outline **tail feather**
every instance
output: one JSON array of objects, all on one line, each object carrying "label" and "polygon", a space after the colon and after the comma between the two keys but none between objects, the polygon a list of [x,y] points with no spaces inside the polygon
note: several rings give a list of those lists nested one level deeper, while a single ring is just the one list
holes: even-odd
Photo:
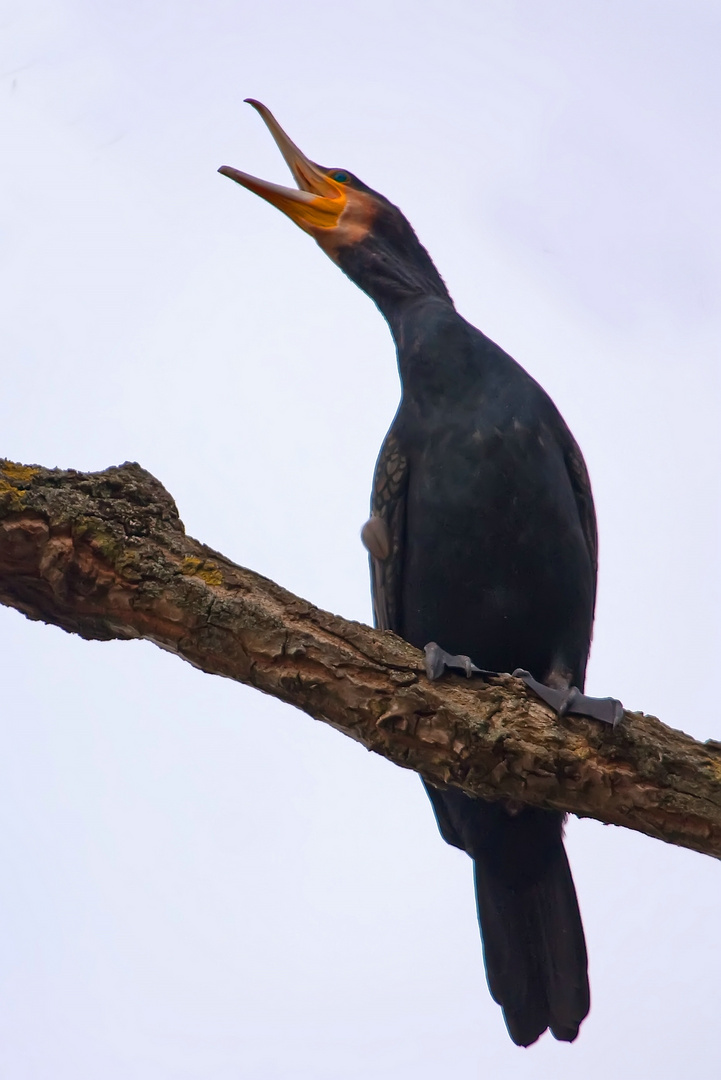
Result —
[{"label": "tail feather", "polygon": [[519,1045],[530,1046],[549,1026],[556,1039],[573,1042],[589,1007],[586,948],[574,887],[564,849],[560,840],[558,848],[539,879],[510,883],[499,876],[487,856],[482,855],[475,860],[476,891],[489,989],[494,999],[502,1008],[511,1039]]},{"label": "tail feather", "polygon": [[[570,868],[560,833],[552,847],[546,847],[542,864],[536,862],[534,874],[508,874],[507,859],[500,863],[490,851],[477,851],[475,861],[476,895],[488,985],[493,999],[501,1005],[509,1035],[518,1044],[528,1048],[549,1027],[557,1039],[572,1043],[589,1008],[586,944]],[[529,811],[522,811],[517,820],[519,833],[526,833],[521,817]]]},{"label": "tail feather", "polygon": [[548,1027],[559,1041],[573,1041],[590,1007],[585,939],[573,881],[562,839],[563,815],[527,806],[514,813],[501,802],[492,803],[470,797],[456,789],[440,790],[426,784],[444,840],[466,852],[474,859],[477,903],[489,989],[495,1001],[501,1005],[511,1038],[519,1045],[531,1045]]}]

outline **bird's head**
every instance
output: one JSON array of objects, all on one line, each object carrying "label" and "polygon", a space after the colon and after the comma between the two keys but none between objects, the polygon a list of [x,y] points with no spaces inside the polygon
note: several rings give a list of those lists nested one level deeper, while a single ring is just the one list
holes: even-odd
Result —
[{"label": "bird's head", "polygon": [[219,171],[264,199],[282,211],[301,228],[312,236],[330,257],[336,259],[340,248],[358,243],[370,232],[380,207],[378,196],[364,185],[346,169],[323,167],[308,159],[285,133],[268,108],[255,99],[246,99],[257,111],[266,124],[291,171],[298,187],[290,188],[259,179],[229,166],[222,166]]},{"label": "bird's head", "polygon": [[306,157],[285,133],[267,107],[253,99],[246,99],[262,117],[299,186],[291,188],[262,180],[229,166],[222,166],[218,171],[276,206],[316,240],[319,245],[356,283],[373,297],[383,310],[385,296],[403,297],[423,290],[450,299],[441,278],[404,215],[383,196],[368,187],[346,169],[320,166]]}]

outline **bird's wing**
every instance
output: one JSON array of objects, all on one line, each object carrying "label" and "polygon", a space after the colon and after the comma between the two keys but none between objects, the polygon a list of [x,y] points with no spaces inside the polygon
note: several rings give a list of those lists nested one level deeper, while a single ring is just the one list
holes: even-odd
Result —
[{"label": "bird's wing", "polygon": [[580,521],[593,571],[594,593],[598,567],[598,540],[596,516],[590,481],[586,465],[581,451],[570,432],[566,427],[567,437],[564,448],[564,458],[579,514]]},{"label": "bird's wing", "polygon": [[371,517],[362,530],[362,539],[369,552],[370,559],[371,583],[375,624],[380,629],[390,629],[400,633],[401,625],[401,583],[405,536],[406,496],[408,481],[408,463],[391,428],[381,448],[375,471],[371,504]]}]

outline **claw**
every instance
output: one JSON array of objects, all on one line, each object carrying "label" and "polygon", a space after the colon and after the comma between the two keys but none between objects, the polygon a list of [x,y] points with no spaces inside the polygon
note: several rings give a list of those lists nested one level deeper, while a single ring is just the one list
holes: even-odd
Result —
[{"label": "claw", "polygon": [[579,715],[610,724],[615,728],[623,717],[623,707],[620,701],[611,697],[597,698],[584,695],[576,686],[563,689],[555,689],[537,681],[525,669],[516,669],[512,674],[518,678],[542,700],[561,716],[568,715]]},{"label": "claw", "polygon": [[424,648],[426,673],[429,680],[433,681],[439,678],[448,670],[461,672],[468,678],[477,675],[482,677],[487,675],[493,676],[499,673],[479,668],[471,660],[468,656],[461,654],[451,655],[434,642],[430,642]]}]

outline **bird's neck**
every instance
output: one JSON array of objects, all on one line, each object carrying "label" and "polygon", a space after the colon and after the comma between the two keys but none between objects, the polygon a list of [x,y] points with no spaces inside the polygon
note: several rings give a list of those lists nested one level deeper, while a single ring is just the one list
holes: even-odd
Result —
[{"label": "bird's neck", "polygon": [[478,334],[458,314],[446,287],[428,254],[405,219],[398,219],[392,241],[381,232],[368,234],[362,241],[339,251],[338,262],[347,275],[373,299],[388,323],[396,345],[404,399],[422,410],[450,406],[478,383],[479,367],[472,337]]},{"label": "bird's neck", "polygon": [[442,297],[435,294],[423,293],[406,297],[389,306],[384,313],[398,350],[399,358],[414,352],[423,347],[428,336],[433,335],[439,325],[459,318],[452,301],[449,297]]},{"label": "bird's neck", "polygon": [[382,238],[371,234],[361,242],[340,251],[337,259],[341,268],[375,303],[386,319],[395,337],[408,309],[427,299],[440,301],[452,307],[452,301],[445,284],[428,254],[409,228],[408,250],[402,255]]},{"label": "bird's neck", "polygon": [[399,371],[405,397],[431,402],[445,398],[453,388],[465,382],[463,369],[467,352],[463,341],[466,324],[459,316],[450,300],[433,295],[419,297],[395,308],[388,321],[397,349]]}]

